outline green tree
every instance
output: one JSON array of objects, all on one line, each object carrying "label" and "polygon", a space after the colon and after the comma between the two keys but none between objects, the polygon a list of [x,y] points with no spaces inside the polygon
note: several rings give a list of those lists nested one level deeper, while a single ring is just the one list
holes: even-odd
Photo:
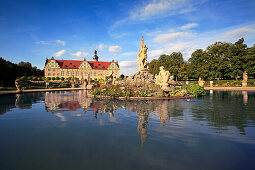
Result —
[{"label": "green tree", "polygon": [[194,78],[198,79],[199,77],[204,78],[208,77],[209,73],[208,64],[209,61],[206,54],[207,53],[202,50],[203,49],[199,49],[192,53],[191,57],[188,61],[189,64],[187,73],[189,78]]},{"label": "green tree", "polygon": [[154,75],[158,74],[159,72],[159,68],[160,66],[158,60],[155,59],[151,61],[148,65],[149,69],[149,73],[153,74]]},{"label": "green tree", "polygon": [[208,75],[210,79],[217,78],[217,79],[229,77],[230,68],[231,64],[230,65],[229,57],[231,53],[231,43],[219,42],[214,43],[214,44],[207,47],[206,52],[207,57],[206,57],[209,62],[207,63],[208,67],[209,75]]},{"label": "green tree", "polygon": [[244,44],[244,40],[245,39],[241,38],[231,46],[231,54],[229,58],[230,64],[231,62],[231,66],[230,68],[231,76],[236,78],[236,79],[240,78],[245,70],[246,69],[248,69],[247,60],[249,58],[248,55],[248,51],[247,46],[248,45]]}]

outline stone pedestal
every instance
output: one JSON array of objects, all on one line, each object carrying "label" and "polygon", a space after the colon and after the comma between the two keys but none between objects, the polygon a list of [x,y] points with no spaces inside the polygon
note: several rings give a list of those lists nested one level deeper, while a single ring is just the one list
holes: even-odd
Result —
[{"label": "stone pedestal", "polygon": [[213,81],[210,81],[210,87],[213,87]]},{"label": "stone pedestal", "polygon": [[171,91],[171,88],[170,88],[168,83],[163,83],[159,84],[162,90],[167,92]]},{"label": "stone pedestal", "polygon": [[242,81],[242,87],[247,87],[248,82]]}]

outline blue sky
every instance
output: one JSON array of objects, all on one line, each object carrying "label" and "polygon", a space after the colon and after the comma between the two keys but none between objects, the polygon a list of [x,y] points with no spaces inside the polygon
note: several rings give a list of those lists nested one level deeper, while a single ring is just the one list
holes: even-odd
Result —
[{"label": "blue sky", "polygon": [[114,60],[119,62],[122,73],[129,75],[136,72],[138,67],[137,62],[137,54],[140,49],[140,40],[142,35],[144,35],[144,41],[148,48],[148,61],[158,58],[160,54],[169,54],[175,51],[179,51],[183,53],[185,59],[187,60],[193,51],[200,48],[204,49],[209,45],[217,41],[236,42],[240,37],[245,37],[245,42],[251,47],[255,42],[255,1],[250,0],[149,0],[129,0],[125,1],[113,0],[81,0],[64,0],[60,1],[36,0],[32,1],[22,0],[0,0],[0,56],[13,62],[28,61],[40,68],[44,67],[45,59],[53,56],[57,59],[83,59],[92,60],[93,55],[95,48],[98,52],[99,60],[108,61]]}]

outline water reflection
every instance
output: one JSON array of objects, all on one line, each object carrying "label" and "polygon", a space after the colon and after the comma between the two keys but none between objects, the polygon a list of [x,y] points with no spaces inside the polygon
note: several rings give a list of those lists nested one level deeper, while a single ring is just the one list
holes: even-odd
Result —
[{"label": "water reflection", "polygon": [[[13,108],[28,109],[32,108],[32,105],[39,102],[44,101],[46,111],[51,113],[58,117],[60,121],[65,122],[69,120],[62,114],[75,111],[78,112],[77,116],[82,114],[86,115],[88,112],[92,112],[95,119],[96,119],[101,115],[109,115],[109,119],[114,118],[116,113],[122,113],[121,110],[128,110],[137,116],[137,132],[140,136],[141,144],[142,148],[148,137],[148,127],[150,121],[158,122],[161,127],[169,126],[175,122],[180,122],[179,126],[184,126],[185,122],[189,128],[196,127],[197,124],[206,126],[215,133],[224,133],[230,131],[234,133],[233,127],[237,128],[241,135],[247,135],[247,127],[255,127],[255,104],[255,93],[250,93],[246,91],[240,92],[223,92],[215,91],[202,98],[190,100],[178,100],[134,101],[102,100],[97,100],[87,97],[87,91],[79,90],[80,91],[64,92],[30,93],[26,94],[20,94],[9,96],[5,96],[1,98],[0,114],[4,114]],[[122,118],[116,116],[117,120]],[[201,129],[195,129],[199,131]]]}]

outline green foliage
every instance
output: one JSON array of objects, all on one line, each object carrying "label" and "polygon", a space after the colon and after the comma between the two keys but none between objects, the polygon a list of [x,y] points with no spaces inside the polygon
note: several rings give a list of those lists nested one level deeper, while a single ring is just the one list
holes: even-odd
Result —
[{"label": "green foliage", "polygon": [[119,78],[122,80],[123,80],[125,76],[122,74],[121,74]]},{"label": "green foliage", "polygon": [[53,77],[50,79],[54,80],[57,78]]},{"label": "green foliage", "polygon": [[211,80],[218,79],[216,80],[225,79],[230,79],[234,78],[236,79],[241,78],[244,71],[248,73],[249,77],[255,77],[255,45],[249,48],[244,43],[244,39],[242,38],[234,43],[220,42],[216,42],[205,49],[207,50],[198,49],[193,52],[188,62],[184,61],[181,52],[174,52],[169,55],[161,55],[158,60],[152,60],[149,64],[149,72],[155,75],[159,73],[160,66],[164,66],[165,70],[167,70],[176,78],[180,79],[178,80],[197,79],[200,77],[206,80]]},{"label": "green foliage", "polygon": [[5,85],[10,86],[8,85],[14,86],[14,84],[15,80],[19,77],[25,76],[31,76],[33,75],[38,76],[42,76],[44,75],[44,71],[37,68],[38,67],[33,67],[31,63],[27,62],[21,62],[17,64],[11,62],[4,59],[5,58],[0,57],[0,73],[5,73],[0,75],[0,82],[2,82],[4,86]]},{"label": "green foliage", "polygon": [[93,96],[94,95],[98,95],[102,94],[102,91],[97,89],[93,90],[95,91],[92,91]]},{"label": "green foliage", "polygon": [[146,97],[152,92],[150,91],[142,90],[140,91],[139,92],[139,96],[142,97]]},{"label": "green foliage", "polygon": [[56,77],[56,80],[60,80],[60,77]]},{"label": "green foliage", "polygon": [[51,77],[47,77],[47,80],[51,80]]},{"label": "green foliage", "polygon": [[131,97],[132,95],[132,91],[130,90],[124,90],[123,93],[123,97]]},{"label": "green foliage", "polygon": [[72,78],[73,77],[68,77],[69,82]]},{"label": "green foliage", "polygon": [[197,97],[200,96],[205,95],[205,91],[204,88],[198,85],[189,85],[191,86],[187,86],[187,88],[186,88],[188,92],[189,93]]},{"label": "green foliage", "polygon": [[27,80],[28,78],[28,80],[32,80],[32,76],[28,76]]},{"label": "green foliage", "polygon": [[63,77],[59,78],[63,81],[66,79]]},{"label": "green foliage", "polygon": [[34,81],[39,80],[35,77],[33,77],[32,80]]}]

